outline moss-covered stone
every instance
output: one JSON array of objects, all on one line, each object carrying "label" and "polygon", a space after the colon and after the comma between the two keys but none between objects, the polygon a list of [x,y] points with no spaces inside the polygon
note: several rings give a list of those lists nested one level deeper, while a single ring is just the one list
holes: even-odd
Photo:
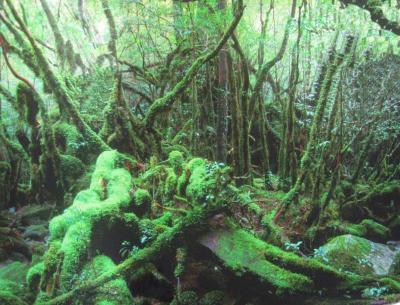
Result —
[{"label": "moss-covered stone", "polygon": [[207,292],[200,300],[199,305],[223,305],[224,303],[224,294],[222,291],[218,290],[212,290],[214,291]]},{"label": "moss-covered stone", "polygon": [[388,273],[391,264],[396,254],[396,252],[386,245],[373,242],[363,238],[351,235],[342,235],[334,238],[316,251],[316,257],[327,264],[332,266],[339,270],[350,272],[360,275],[384,275]]},{"label": "moss-covered stone", "polygon": [[179,297],[175,297],[173,301],[169,304],[172,305],[197,305],[198,303],[198,297],[195,291],[184,291],[179,294]]}]

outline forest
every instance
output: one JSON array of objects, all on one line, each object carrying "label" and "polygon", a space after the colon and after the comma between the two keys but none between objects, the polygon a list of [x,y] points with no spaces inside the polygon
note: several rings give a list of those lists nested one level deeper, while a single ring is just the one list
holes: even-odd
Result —
[{"label": "forest", "polygon": [[0,305],[371,305],[400,304],[400,0],[0,0]]}]

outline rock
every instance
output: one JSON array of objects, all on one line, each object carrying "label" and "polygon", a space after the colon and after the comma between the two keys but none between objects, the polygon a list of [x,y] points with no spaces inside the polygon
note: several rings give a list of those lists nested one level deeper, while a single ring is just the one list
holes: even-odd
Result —
[{"label": "rock", "polygon": [[316,257],[321,260],[337,269],[361,275],[387,275],[396,255],[399,251],[387,245],[373,242],[363,238],[348,234],[336,237],[323,246],[318,249]]},{"label": "rock", "polygon": [[28,205],[21,208],[18,212],[18,214],[22,224],[26,226],[32,225],[34,224],[38,224],[48,220],[52,214],[54,209],[54,206],[46,204],[42,204],[44,205]]}]

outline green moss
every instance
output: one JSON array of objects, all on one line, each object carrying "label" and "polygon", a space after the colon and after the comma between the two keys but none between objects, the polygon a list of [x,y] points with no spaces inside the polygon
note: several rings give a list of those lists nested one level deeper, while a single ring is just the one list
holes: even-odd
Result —
[{"label": "green moss", "polygon": [[223,292],[218,290],[214,290],[214,291],[207,292],[201,299],[199,303],[199,305],[222,305],[224,304],[223,300],[224,298],[224,294]]},{"label": "green moss", "polygon": [[389,288],[391,292],[395,293],[399,293],[400,291],[400,282],[391,278],[387,277],[385,277],[380,279],[379,278],[379,283]]},{"label": "green moss", "polygon": [[134,205],[133,209],[136,214],[140,217],[144,215],[145,213],[149,212],[151,208],[152,198],[150,194],[147,190],[139,188],[135,191],[134,196]]},{"label": "green moss", "polygon": [[0,279],[0,304],[5,305],[24,305],[28,304],[25,301],[26,297],[26,293],[23,286],[14,282],[8,280],[2,279]]},{"label": "green moss", "polygon": [[186,196],[190,199],[195,203],[204,204],[207,200],[207,195],[211,196],[215,187],[216,181],[207,175],[206,167],[206,163],[204,159],[198,158],[193,158],[188,164],[188,168],[190,172],[189,184],[186,189]]},{"label": "green moss", "polygon": [[181,168],[184,161],[184,159],[183,154],[179,151],[174,150],[170,152],[168,156],[168,162],[170,165],[175,171]]},{"label": "green moss", "polygon": [[364,219],[359,225],[363,227],[365,231],[365,236],[370,239],[374,240],[383,241],[387,240],[390,236],[390,229],[378,223],[371,219]]},{"label": "green moss", "polygon": [[64,256],[63,261],[61,272],[61,287],[66,290],[71,289],[74,283],[77,274],[79,274],[83,264],[88,256],[88,249],[91,236],[91,228],[90,223],[82,221],[72,225],[68,230],[64,238],[62,243],[61,250]]},{"label": "green moss", "polygon": [[389,274],[397,276],[400,276],[400,253],[398,253],[395,257],[389,270]]},{"label": "green moss", "polygon": [[180,293],[179,298],[179,302],[175,296],[174,300],[169,304],[172,305],[197,305],[198,303],[198,298],[197,294],[193,291],[184,291]]},{"label": "green moss", "polygon": [[137,189],[134,194],[134,201],[136,205],[150,205],[152,200],[150,193],[147,190],[143,189]]},{"label": "green moss", "polygon": [[[122,278],[118,278],[108,282],[97,289],[95,296],[93,301],[95,305],[124,305],[133,303],[132,296],[126,283]],[[115,265],[111,259],[106,256],[101,255],[95,257],[92,261],[85,266],[83,271],[80,277],[82,281],[85,281],[96,278],[100,273],[106,273],[114,269]]]},{"label": "green moss", "polygon": [[182,173],[178,178],[177,183],[177,187],[176,191],[178,195],[183,195],[187,186],[188,182],[188,177],[187,172],[186,170],[182,172]]},{"label": "green moss", "polygon": [[41,278],[44,272],[44,262],[39,262],[29,269],[28,273],[26,275],[26,282],[31,292],[32,291],[33,292],[38,290]]},{"label": "green moss", "polygon": [[266,256],[271,256],[274,251],[279,255],[287,256],[286,260],[302,260],[293,254],[287,253],[260,240],[244,230],[238,229],[234,230],[219,231],[207,237],[202,243],[208,245],[207,240],[211,240],[215,243],[211,250],[223,261],[226,266],[234,270],[240,275],[245,272],[249,272],[269,284],[278,294],[298,292],[311,292],[314,285],[312,280],[308,277],[298,273],[292,272],[275,265],[275,261],[271,262],[266,259]]},{"label": "green moss", "polygon": [[82,136],[75,126],[67,123],[63,121],[61,121],[54,124],[54,132],[55,138],[57,145],[60,149],[60,150],[66,154],[73,155],[79,154],[85,144]]},{"label": "green moss", "polygon": [[82,161],[79,159],[73,156],[69,155],[60,155],[61,166],[62,174],[66,183],[68,187],[73,185],[76,180],[85,172],[85,167]]},{"label": "green moss", "polygon": [[[61,276],[61,287],[64,291],[70,289],[77,280],[77,276],[87,260],[89,253],[92,231],[94,224],[102,219],[106,219],[118,214],[123,210],[128,210],[131,202],[130,190],[132,187],[132,178],[129,172],[122,168],[115,168],[122,163],[124,157],[115,151],[106,151],[99,156],[91,181],[89,189],[78,193],[72,205],[68,208],[60,215],[52,219],[49,226],[51,243],[57,241],[61,242],[61,246],[58,252],[52,254],[50,258],[45,259],[45,268],[54,257],[62,257]],[[54,265],[52,265],[52,272],[55,273]]]},{"label": "green moss", "polygon": [[20,82],[17,86],[16,96],[18,108],[18,110],[21,116],[25,117],[30,126],[34,126],[36,123],[36,117],[39,111],[38,101],[36,100],[31,88],[30,88],[24,83]]},{"label": "green moss", "polygon": [[177,182],[178,178],[173,169],[169,168],[167,168],[167,175],[164,186],[164,193],[168,198],[172,198],[173,195],[176,191],[177,186]]},{"label": "green moss", "polygon": [[29,269],[29,265],[16,261],[18,262],[13,262],[4,266],[0,268],[0,278],[2,279],[6,279],[13,282],[18,283],[24,283],[25,281],[25,276],[27,273]]},{"label": "green moss", "polygon": [[339,221],[334,221],[327,226],[332,229],[333,229],[334,233],[339,235],[348,234],[367,238],[371,240],[378,241],[387,241],[391,234],[390,229],[378,223],[371,219],[364,219],[361,223],[355,224]]},{"label": "green moss", "polygon": [[320,252],[324,254],[324,259],[332,266],[339,270],[343,269],[347,271],[362,275],[368,275],[372,273],[373,269],[368,259],[372,249],[369,241],[363,238],[351,235],[343,235],[334,238],[325,245],[320,248]]}]

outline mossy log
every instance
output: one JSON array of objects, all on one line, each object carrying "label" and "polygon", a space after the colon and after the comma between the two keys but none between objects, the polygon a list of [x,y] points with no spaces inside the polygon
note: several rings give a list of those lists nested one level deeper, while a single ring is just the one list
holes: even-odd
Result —
[{"label": "mossy log", "polygon": [[[49,248],[44,258],[43,266],[34,267],[29,286],[35,289],[40,274],[39,293],[36,300],[37,305],[76,304],[83,301],[87,304],[109,304],[120,305],[129,303],[132,297],[125,280],[135,278],[143,274],[145,268],[169,253],[174,255],[178,248],[184,248],[190,243],[196,243],[199,236],[210,237],[213,244],[212,250],[225,266],[236,272],[239,276],[250,273],[255,274],[261,284],[276,295],[287,296],[295,294],[307,295],[321,289],[338,285],[344,289],[354,285],[359,290],[377,279],[368,279],[355,275],[346,275],[315,260],[301,257],[284,251],[257,238],[250,233],[228,222],[229,230],[218,232],[218,238],[214,238],[215,232],[210,224],[213,215],[228,212],[229,205],[237,201],[239,190],[222,183],[220,174],[225,170],[203,159],[195,158],[186,163],[181,153],[175,151],[170,153],[169,159],[143,173],[138,177],[132,177],[129,169],[125,168],[127,158],[116,151],[106,151],[99,156],[91,181],[90,188],[79,193],[70,207],[50,222]],[[106,231],[116,219],[124,223],[123,229],[140,240],[144,236],[142,232],[151,232],[145,243],[140,243],[127,259],[116,265],[105,248]],[[130,211],[141,206],[149,206],[156,197],[152,197],[148,183],[164,170],[165,174],[158,183],[165,182],[160,189],[165,197],[167,189],[171,197],[162,203],[185,202],[186,209],[167,206],[172,212],[163,212],[161,217],[153,219],[143,218],[154,212],[145,209],[136,215]],[[118,294],[119,298],[113,298],[113,292]],[[183,195],[177,200],[178,192]],[[392,286],[399,284],[392,280]],[[334,294],[345,290],[335,290]]]}]

